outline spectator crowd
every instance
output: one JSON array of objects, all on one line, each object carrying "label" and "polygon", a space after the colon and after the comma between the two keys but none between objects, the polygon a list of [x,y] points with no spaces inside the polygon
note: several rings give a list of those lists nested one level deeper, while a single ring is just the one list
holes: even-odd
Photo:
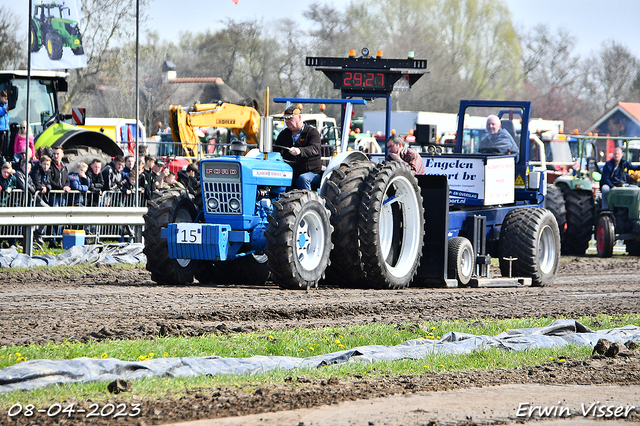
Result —
[{"label": "spectator crowd", "polygon": [[[199,186],[198,166],[190,164],[176,173],[170,170],[162,159],[147,155],[141,156],[138,160],[132,155],[124,156],[116,155],[109,164],[103,164],[102,158],[95,158],[88,164],[82,161],[75,163],[73,170],[68,170],[64,161],[64,150],[60,147],[40,147],[36,152],[35,158],[27,158],[25,146],[32,141],[26,137],[26,128],[19,146],[24,150],[15,152],[14,162],[3,161],[0,179],[0,207],[24,207],[24,198],[10,196],[13,190],[20,189],[24,193],[29,192],[30,206],[42,207],[73,206],[111,206],[138,193],[140,206],[144,206],[148,200],[158,196],[162,191],[172,188],[185,188],[194,193]],[[34,232],[34,241],[43,245],[42,235],[45,227],[39,227]],[[61,227],[51,226],[51,235],[60,237]],[[49,246],[57,246],[59,239],[54,238],[49,241]],[[125,206],[135,206],[135,197],[129,202]],[[8,245],[14,245],[16,241],[8,240]],[[25,181],[28,187],[25,191]]]}]

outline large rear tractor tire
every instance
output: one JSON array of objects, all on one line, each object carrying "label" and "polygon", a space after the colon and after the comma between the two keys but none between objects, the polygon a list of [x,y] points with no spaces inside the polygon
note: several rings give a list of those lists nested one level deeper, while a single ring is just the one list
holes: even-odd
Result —
[{"label": "large rear tractor tire", "polygon": [[410,168],[405,163],[392,161],[380,164],[369,174],[363,190],[359,224],[359,236],[363,265],[368,284],[378,288],[398,289],[408,287],[415,275],[422,255],[424,232],[424,211],[421,193],[417,180]]},{"label": "large rear tractor tire", "polygon": [[531,277],[533,286],[543,287],[551,285],[558,269],[560,256],[560,236],[556,221],[552,213],[545,209],[527,207],[512,209],[505,218],[501,228],[500,239],[500,268],[502,276],[506,277],[510,276],[519,277]]},{"label": "large rear tractor tire", "polygon": [[567,221],[567,214],[564,197],[562,190],[557,186],[551,184],[547,186],[547,193],[544,199],[544,207],[552,213],[556,220],[561,236],[564,234]]},{"label": "large rear tractor tire", "polygon": [[272,278],[281,288],[292,289],[308,289],[317,287],[320,280],[324,277],[326,269],[330,261],[332,227],[330,221],[330,212],[326,206],[325,200],[316,192],[304,190],[295,190],[282,194],[281,198],[273,203],[273,213],[268,216],[269,224],[265,233],[267,244],[265,252],[268,257],[268,266],[272,273]]},{"label": "large rear tractor tire", "polygon": [[77,146],[66,150],[65,148],[63,160],[66,164],[69,172],[75,171],[76,167],[79,162],[83,162],[89,165],[96,158],[102,161],[102,169],[111,162],[112,158],[101,150],[94,147],[84,146]]},{"label": "large rear tractor tire", "polygon": [[457,280],[459,286],[467,286],[471,279],[474,271],[475,263],[475,256],[471,242],[467,238],[461,237],[454,237],[449,240],[448,245],[448,262],[449,274]]},{"label": "large rear tractor tire", "polygon": [[146,269],[151,272],[151,279],[158,284],[189,284],[193,282],[194,274],[202,262],[188,259],[169,259],[167,240],[161,237],[161,229],[166,228],[169,223],[193,223],[197,215],[197,209],[192,199],[186,190],[168,190],[161,196],[148,202],[148,212],[144,215],[145,227],[143,233],[145,240],[144,252],[147,258]]},{"label": "large rear tractor tire", "polygon": [[602,215],[598,220],[596,227],[596,242],[597,254],[599,257],[606,258],[612,257],[614,245],[615,245],[615,228],[611,217],[607,215]]},{"label": "large rear tractor tire", "polygon": [[49,31],[45,36],[45,44],[48,56],[50,60],[58,60],[62,58],[63,52],[62,38],[57,32],[53,31]]},{"label": "large rear tractor tire", "polygon": [[359,211],[362,199],[362,191],[366,180],[371,170],[375,168],[375,163],[368,161],[357,161],[344,164],[334,170],[326,185],[325,197],[333,207],[334,213],[331,217],[331,222],[334,230],[332,235],[333,247],[330,257],[331,261],[326,273],[326,283],[349,287],[358,286],[366,281],[362,263],[358,234]]},{"label": "large rear tractor tire", "polygon": [[584,255],[588,248],[593,233],[594,211],[594,202],[592,192],[583,190],[571,190],[568,186],[564,185],[560,187],[564,196],[566,212],[566,226],[564,230],[560,227],[562,243],[562,254],[569,255]]}]

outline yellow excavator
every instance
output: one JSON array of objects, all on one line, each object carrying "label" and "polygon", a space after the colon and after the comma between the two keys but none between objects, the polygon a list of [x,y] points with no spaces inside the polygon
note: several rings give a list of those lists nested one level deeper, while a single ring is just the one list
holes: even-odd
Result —
[{"label": "yellow excavator", "polygon": [[200,141],[195,129],[201,127],[221,127],[230,129],[233,134],[240,136],[243,131],[246,136],[248,145],[252,148],[258,146],[258,136],[260,124],[260,114],[254,107],[225,102],[198,104],[188,107],[177,105],[170,105],[170,124],[173,141],[180,141],[186,157],[198,158]]}]

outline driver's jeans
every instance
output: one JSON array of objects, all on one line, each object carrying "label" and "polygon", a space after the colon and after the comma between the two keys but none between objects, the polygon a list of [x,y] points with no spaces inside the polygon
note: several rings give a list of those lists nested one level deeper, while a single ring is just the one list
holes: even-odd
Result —
[{"label": "driver's jeans", "polygon": [[606,185],[603,185],[601,189],[602,205],[602,209],[604,210],[608,210],[608,196],[611,188],[610,186],[605,184]]},{"label": "driver's jeans", "polygon": [[321,175],[311,172],[307,172],[301,175],[294,181],[294,186],[299,189],[316,190],[319,188],[321,181]]}]

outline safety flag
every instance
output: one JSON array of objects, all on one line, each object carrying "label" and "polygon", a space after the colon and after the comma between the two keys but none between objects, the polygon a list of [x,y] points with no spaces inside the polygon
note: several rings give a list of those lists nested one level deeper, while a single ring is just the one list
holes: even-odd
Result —
[{"label": "safety flag", "polygon": [[81,0],[34,0],[30,16],[29,32],[30,36],[30,49],[32,68],[41,70],[83,68],[87,66],[87,60],[85,54],[80,31],[81,13]]},{"label": "safety flag", "polygon": [[135,155],[135,139],[132,133],[132,125],[127,125],[128,133],[128,142],[129,140],[128,147],[128,151],[130,155]]},{"label": "safety flag", "polygon": [[238,4],[238,0],[232,0],[233,3],[237,5]]}]

